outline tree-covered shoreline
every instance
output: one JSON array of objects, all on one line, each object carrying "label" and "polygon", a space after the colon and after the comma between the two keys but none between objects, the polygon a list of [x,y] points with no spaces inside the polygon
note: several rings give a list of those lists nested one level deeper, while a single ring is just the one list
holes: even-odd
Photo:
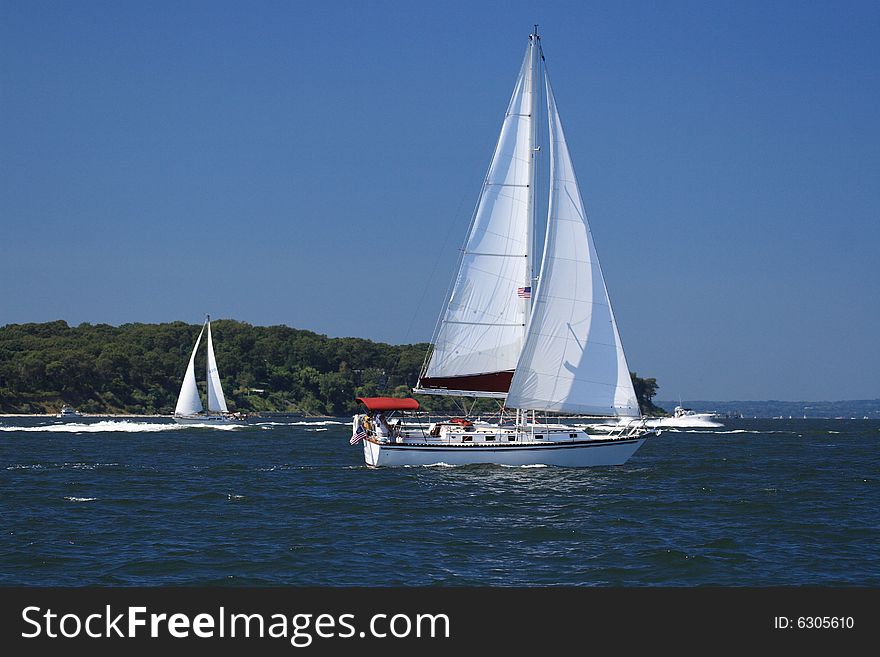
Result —
[{"label": "tree-covered shoreline", "polygon": [[[12,324],[0,327],[0,413],[55,413],[66,403],[85,413],[130,414],[170,414],[174,409],[182,377],[200,326],[177,322],[154,324],[132,323],[119,326],[86,323],[73,327],[62,320],[44,323]],[[212,320],[215,352],[229,409],[251,413],[282,412],[310,415],[343,416],[357,411],[357,396],[408,396],[418,377],[429,344],[392,345],[353,337],[336,338],[282,325],[262,327],[232,320]],[[632,376],[643,412],[652,414],[664,412],[650,403],[658,388],[655,380]],[[441,396],[418,397],[426,409],[439,413],[461,413],[459,401]],[[474,412],[490,412],[498,409],[494,400],[478,400]],[[204,348],[196,358],[196,373],[205,371]]]}]

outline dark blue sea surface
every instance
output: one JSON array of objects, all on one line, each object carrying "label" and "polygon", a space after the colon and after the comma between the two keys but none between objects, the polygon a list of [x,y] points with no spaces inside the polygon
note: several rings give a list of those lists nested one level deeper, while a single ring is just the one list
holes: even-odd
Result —
[{"label": "dark blue sea surface", "polygon": [[78,586],[82,585],[511,586],[771,586],[775,585],[880,586],[880,420],[727,420],[720,430],[668,430],[645,444],[624,466],[581,469],[482,466],[367,469],[359,446],[351,447],[348,420],[256,419],[245,426],[228,429],[183,427],[161,418],[57,420],[53,418],[4,417],[0,423],[0,585]]}]

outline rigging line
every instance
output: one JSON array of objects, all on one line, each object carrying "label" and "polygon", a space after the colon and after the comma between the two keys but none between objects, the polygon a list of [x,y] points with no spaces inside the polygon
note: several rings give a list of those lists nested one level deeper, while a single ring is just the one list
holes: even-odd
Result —
[{"label": "rigging line", "polygon": [[[428,277],[428,284],[423,287],[422,292],[411,317],[404,339],[404,343],[409,343],[411,333],[416,318],[420,313],[424,301],[436,273],[437,269],[451,237],[455,222],[449,222],[442,246],[437,251],[431,271]],[[463,192],[454,216],[459,216],[468,194]],[[427,360],[432,350],[430,346],[426,353],[422,369],[424,372],[427,362]],[[439,318],[435,325],[434,335],[432,333],[431,345],[432,347],[439,324]],[[402,353],[398,359],[398,367],[402,357]],[[447,298],[451,290],[447,289]]]},{"label": "rigging line", "polygon": [[495,253],[481,252],[469,251],[465,250],[463,254],[468,255],[491,257],[523,258],[528,257],[527,254],[517,254]]},{"label": "rigging line", "polygon": [[[456,275],[452,277],[447,287],[441,312],[436,321],[429,346],[426,352],[422,367],[419,375],[419,379],[426,375],[434,350],[436,343],[442,329],[444,319],[449,310],[449,306],[455,289],[464,259],[464,254],[477,220],[477,214],[486,191],[486,183],[488,182],[492,167],[491,161],[484,177],[476,203],[472,211],[465,239],[460,248],[460,252],[456,262]],[[456,215],[458,215],[466,197],[466,193],[462,195]],[[450,235],[452,226],[450,226],[444,242],[444,246]],[[496,145],[496,151],[501,138],[499,135]],[[440,254],[438,251],[438,263]]]},{"label": "rigging line", "polygon": [[485,322],[472,322],[468,321],[446,320],[443,323],[448,324],[463,325],[482,326],[505,327],[521,327],[526,325],[522,322],[516,323],[507,323]]}]

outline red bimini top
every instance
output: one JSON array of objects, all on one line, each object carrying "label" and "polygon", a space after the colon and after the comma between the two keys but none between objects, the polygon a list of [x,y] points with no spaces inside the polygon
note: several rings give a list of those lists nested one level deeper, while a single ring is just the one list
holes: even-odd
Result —
[{"label": "red bimini top", "polygon": [[419,409],[419,404],[417,400],[410,398],[400,398],[378,397],[366,398],[360,397],[356,399],[364,404],[369,411],[384,411],[405,410],[414,411]]}]

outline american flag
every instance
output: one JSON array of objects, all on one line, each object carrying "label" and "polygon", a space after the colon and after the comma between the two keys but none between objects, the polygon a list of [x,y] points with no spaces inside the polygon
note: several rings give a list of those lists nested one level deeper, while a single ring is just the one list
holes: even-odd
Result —
[{"label": "american flag", "polygon": [[527,299],[531,297],[531,286],[521,287],[517,288],[517,293],[520,298]]},{"label": "american flag", "polygon": [[363,426],[359,419],[356,427],[353,431],[353,434],[350,440],[350,445],[355,445],[368,435],[367,434],[363,427]]}]

